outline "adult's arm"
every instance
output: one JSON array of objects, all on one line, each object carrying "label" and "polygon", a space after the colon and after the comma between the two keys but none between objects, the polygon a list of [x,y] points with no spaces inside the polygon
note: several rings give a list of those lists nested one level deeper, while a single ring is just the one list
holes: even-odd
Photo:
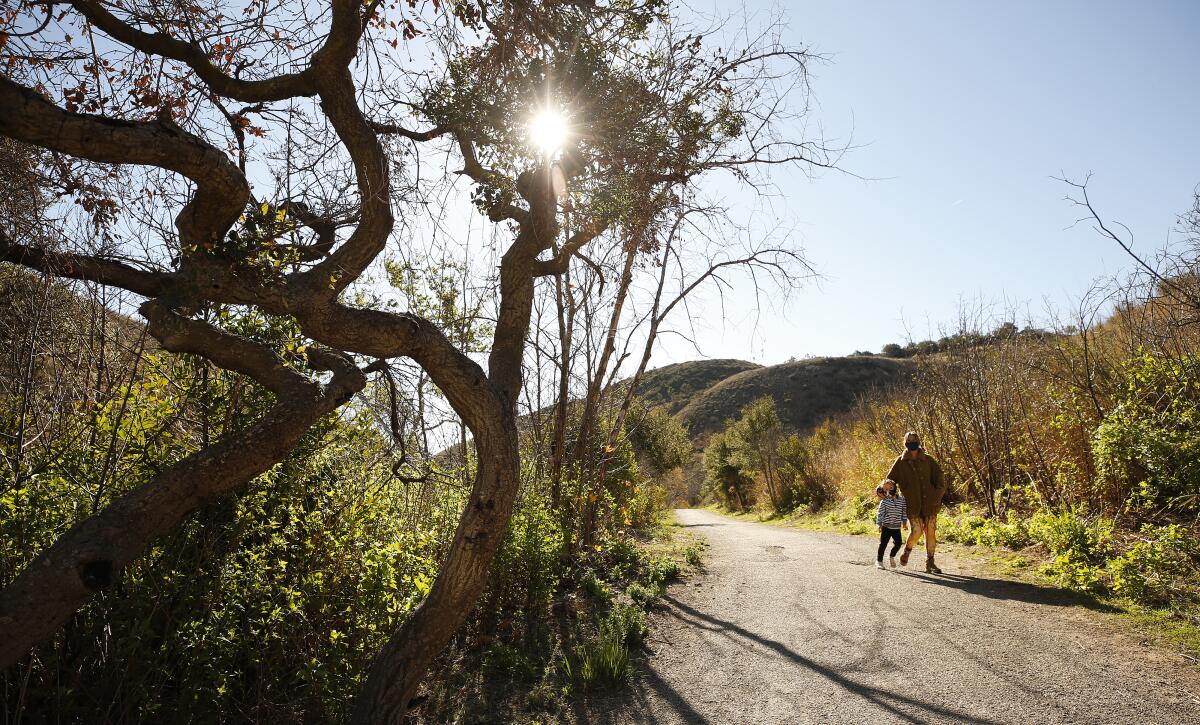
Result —
[{"label": "adult's arm", "polygon": [[902,457],[898,457],[889,470],[888,474],[885,478],[895,481],[898,488],[901,479],[897,478]]}]

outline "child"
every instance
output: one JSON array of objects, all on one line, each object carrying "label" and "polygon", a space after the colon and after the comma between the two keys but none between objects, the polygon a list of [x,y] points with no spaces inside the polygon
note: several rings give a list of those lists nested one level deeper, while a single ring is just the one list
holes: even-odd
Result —
[{"label": "child", "polygon": [[896,555],[902,544],[901,527],[908,528],[906,499],[898,493],[895,481],[886,478],[876,489],[876,495],[881,499],[876,514],[876,522],[880,530],[880,540],[875,567],[883,570],[883,555],[889,539],[894,542],[889,556],[890,567],[896,568]]}]

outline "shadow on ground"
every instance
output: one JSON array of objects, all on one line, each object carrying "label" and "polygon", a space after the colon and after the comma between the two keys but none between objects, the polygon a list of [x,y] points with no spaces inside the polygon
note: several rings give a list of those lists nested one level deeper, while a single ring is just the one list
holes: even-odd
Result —
[{"label": "shadow on ground", "polygon": [[1057,588],[1010,580],[975,577],[967,575],[949,574],[936,575],[910,571],[894,570],[895,574],[920,580],[929,584],[958,590],[974,595],[993,599],[1018,601],[1027,603],[1057,606],[1080,606],[1096,611],[1115,613],[1121,610],[1099,600],[1094,597]]},{"label": "shadow on ground", "polygon": [[[768,648],[779,661],[779,667],[798,667],[821,676],[835,686],[872,703],[888,714],[890,721],[922,723],[935,718],[976,725],[998,725],[998,721],[982,718],[901,693],[857,682],[775,640],[765,637],[738,625],[700,611],[669,595],[663,598],[667,605],[664,612],[689,625],[753,643]],[[588,698],[585,721],[605,723],[628,722],[654,724],[661,722],[647,705],[647,695],[651,692],[673,709],[674,717],[690,723],[710,723],[683,696],[660,677],[650,661],[642,661],[636,680],[627,692]],[[577,710],[577,715],[584,715],[583,710]]]}]

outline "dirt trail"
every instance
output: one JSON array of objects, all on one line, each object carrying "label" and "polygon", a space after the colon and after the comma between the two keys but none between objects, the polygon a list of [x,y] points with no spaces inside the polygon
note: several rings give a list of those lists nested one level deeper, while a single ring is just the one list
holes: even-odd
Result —
[{"label": "dirt trail", "polygon": [[630,693],[590,702],[588,721],[616,723],[1200,723],[1200,675],[1179,656],[1142,643],[1110,616],[1069,605],[1071,598],[1053,589],[963,574],[953,559],[939,560],[946,576],[923,574],[924,554],[915,554],[909,568],[878,572],[872,566],[874,540],[741,522],[701,510],[679,510],[679,521],[710,542],[705,573],[670,588],[655,618],[647,657]]}]

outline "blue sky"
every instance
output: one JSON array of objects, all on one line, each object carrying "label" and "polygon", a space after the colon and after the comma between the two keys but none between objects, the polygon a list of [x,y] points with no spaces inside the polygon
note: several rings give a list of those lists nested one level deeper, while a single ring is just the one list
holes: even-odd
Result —
[{"label": "blue sky", "polygon": [[[825,277],[784,304],[752,313],[747,293],[735,294],[723,322],[714,303],[707,304],[697,340],[704,357],[738,357],[768,364],[809,355],[840,355],[905,339],[906,327],[917,340],[954,321],[961,299],[1013,304],[1040,316],[1048,303],[1067,308],[1094,280],[1129,268],[1127,258],[1084,225],[1068,229],[1080,214],[1062,198],[1070,190],[1052,176],[1079,178],[1092,171],[1091,193],[1102,214],[1131,226],[1141,250],[1161,245],[1200,184],[1200,94],[1194,80],[1200,68],[1200,3],[1186,2],[788,2],[786,39],[830,56],[830,62],[814,68],[815,117],[830,138],[852,138],[858,147],[843,160],[845,168],[871,182],[830,171],[811,181],[798,171],[776,174],[779,197],[772,204],[796,226],[809,258]],[[654,366],[698,357],[694,348],[678,338],[665,338],[655,355]],[[775,5],[750,3],[747,13],[766,19]]]}]

